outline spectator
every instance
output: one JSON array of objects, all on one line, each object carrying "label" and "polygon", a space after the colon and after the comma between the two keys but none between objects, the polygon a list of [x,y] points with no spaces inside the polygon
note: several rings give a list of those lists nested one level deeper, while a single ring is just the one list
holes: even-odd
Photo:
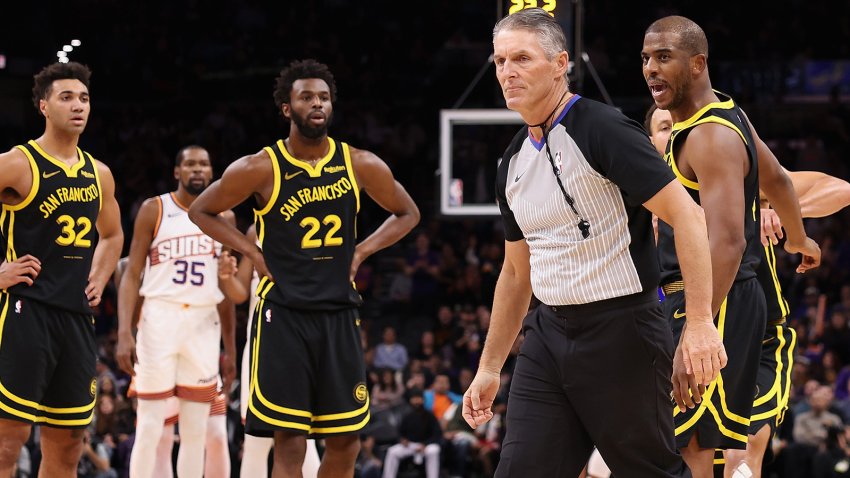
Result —
[{"label": "spectator", "polygon": [[395,328],[391,326],[386,326],[383,332],[383,342],[375,347],[374,363],[372,364],[377,368],[388,368],[395,371],[402,371],[408,363],[408,353],[406,347],[402,344],[396,342],[396,332]]},{"label": "spectator", "polygon": [[404,459],[412,456],[415,463],[419,464],[425,462],[427,478],[438,478],[440,470],[440,447],[439,442],[442,436],[440,425],[435,417],[423,407],[423,392],[419,389],[413,389],[409,395],[409,402],[411,409],[402,419],[399,431],[400,437],[399,443],[390,447],[387,451],[384,463],[383,478],[396,478],[400,462]]},{"label": "spectator", "polygon": [[424,391],[424,408],[432,413],[437,420],[443,420],[444,413],[454,405],[459,405],[462,401],[462,395],[450,391],[450,380],[448,375],[444,373],[440,373],[435,376],[434,381],[430,389]]},{"label": "spectator", "polygon": [[812,393],[809,400],[811,409],[795,416],[793,431],[794,444],[786,448],[786,476],[793,477],[810,475],[813,457],[820,447],[825,446],[828,435],[828,430],[832,427],[843,427],[841,419],[836,415],[828,411],[833,398],[833,393],[831,387],[824,385],[818,385]]},{"label": "spectator", "polygon": [[404,385],[399,381],[400,374],[395,372],[392,369],[387,368],[380,370],[379,377],[379,381],[373,386],[370,400],[373,413],[375,413],[391,409],[404,403],[403,397],[405,390]]},{"label": "spectator", "polygon": [[116,470],[111,467],[112,448],[106,443],[100,440],[96,435],[92,434],[90,428],[84,429],[83,452],[78,466],[77,474],[78,478],[118,478]]},{"label": "spectator", "polygon": [[374,453],[374,449],[375,441],[373,437],[368,435],[363,435],[361,438],[361,447],[356,466],[356,470],[359,470],[359,478],[380,478],[381,474],[382,462],[378,459]]}]

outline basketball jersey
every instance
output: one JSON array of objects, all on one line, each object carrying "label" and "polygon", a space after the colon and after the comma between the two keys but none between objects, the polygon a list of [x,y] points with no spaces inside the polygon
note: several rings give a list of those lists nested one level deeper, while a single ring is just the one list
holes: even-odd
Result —
[{"label": "basketball jersey", "polygon": [[[683,176],[678,169],[675,156],[694,127],[706,123],[716,123],[727,127],[735,131],[745,144],[750,164],[749,172],[744,179],[744,230],[746,245],[735,279],[737,281],[755,277],[756,269],[763,256],[760,239],[760,218],[758,176],[758,162],[756,148],[749,126],[739,108],[730,97],[715,91],[720,101],[708,104],[688,119],[674,124],[665,152],[665,159],[679,180],[696,203],[700,203],[699,190],[700,184]],[[658,220],[658,248],[661,271],[661,283],[665,284],[682,278],[674,243],[673,229],[663,221]],[[716,161],[726,160],[723,156],[718,154]]]},{"label": "basketball jersey", "polygon": [[101,187],[96,164],[91,155],[77,148],[78,161],[70,166],[46,153],[34,140],[16,147],[27,156],[32,172],[32,184],[30,192],[22,202],[13,206],[3,204],[0,220],[5,247],[5,260],[12,261],[29,253],[41,261],[41,271],[31,287],[22,283],[9,288],[9,292],[56,307],[85,314],[92,314],[85,292],[98,239],[96,224],[102,201]]},{"label": "basketball jersey", "polygon": [[196,306],[206,306],[218,304],[224,297],[218,286],[218,259],[222,246],[201,231],[199,227],[189,219],[186,206],[179,204],[173,192],[157,196],[158,218],[146,263],[140,295],[149,298],[156,298]]},{"label": "basketball jersey", "polygon": [[768,326],[773,327],[769,322],[780,320],[786,318],[790,312],[790,308],[782,293],[782,289],[776,271],[776,257],[774,247],[771,242],[769,245],[762,248],[764,255],[757,268],[758,280],[764,291],[766,301]]},{"label": "basketball jersey", "polygon": [[267,266],[276,281],[270,281],[268,277],[261,277],[256,291],[260,298],[291,308],[313,310],[337,310],[361,305],[362,300],[349,277],[356,239],[356,221],[359,208],[359,190],[354,174],[348,145],[328,138],[329,152],[313,166],[296,158],[287,151],[282,140],[265,149],[272,163],[274,178],[274,189],[263,210],[255,210],[255,225],[261,250]]}]

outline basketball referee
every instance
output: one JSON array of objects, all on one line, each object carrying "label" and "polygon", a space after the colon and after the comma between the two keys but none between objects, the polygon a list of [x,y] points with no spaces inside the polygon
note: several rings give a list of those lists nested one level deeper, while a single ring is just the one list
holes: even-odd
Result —
[{"label": "basketball referee", "polygon": [[[708,384],[725,364],[725,353],[710,314],[711,274],[706,228],[702,212],[657,154],[640,126],[613,108],[569,92],[567,73],[568,57],[563,30],[543,9],[526,9],[506,17],[495,25],[493,37],[496,71],[508,108],[520,113],[526,124],[507,148],[497,173],[497,194],[505,229],[505,260],[496,289],[491,326],[476,377],[464,396],[463,415],[474,428],[490,419],[501,367],[521,326],[525,337],[510,388],[505,438],[496,477],[578,476],[595,444],[616,476],[663,477],[690,476],[675,448],[671,407],[673,338],[658,302],[659,271],[650,211],[676,228],[676,244],[688,284],[688,328],[682,347],[700,381]],[[543,302],[524,318],[532,293]]]}]

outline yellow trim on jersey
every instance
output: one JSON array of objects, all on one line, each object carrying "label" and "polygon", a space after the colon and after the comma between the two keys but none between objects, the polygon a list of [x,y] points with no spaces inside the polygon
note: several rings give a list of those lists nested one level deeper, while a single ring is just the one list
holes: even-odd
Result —
[{"label": "yellow trim on jersey", "polygon": [[[7,211],[4,209],[0,208],[0,235],[7,236],[7,234],[4,230]],[[7,246],[5,251],[3,255],[7,261],[11,262],[11,250],[9,246],[7,240]]]},{"label": "yellow trim on jersey", "polygon": [[679,122],[673,124],[672,129],[674,132],[682,129],[685,129],[693,124],[702,117],[701,116],[711,109],[730,109],[734,108],[734,102],[731,98],[728,100],[709,103],[703,107],[686,120]]},{"label": "yellow trim on jersey", "polygon": [[776,271],[776,257],[774,248],[772,243],[768,241],[768,246],[765,246],[765,253],[767,264],[771,274],[777,299],[779,303],[779,307],[782,314],[782,318],[785,318],[790,313],[789,306],[785,300],[782,293],[781,285],[780,285]]},{"label": "yellow trim on jersey", "polygon": [[365,427],[368,423],[370,419],[370,412],[367,411],[366,415],[362,421],[358,423],[350,425],[344,426],[333,427],[315,428],[311,428],[310,433],[328,434],[329,433],[344,433],[361,429]]},{"label": "yellow trim on jersey", "polygon": [[[750,421],[748,418],[741,417],[729,411],[725,401],[725,391],[723,388],[722,376],[722,372],[709,386],[703,395],[697,410],[689,420],[675,429],[675,435],[678,435],[692,427],[703,415],[707,409],[713,416],[719,431],[726,436],[746,442],[748,436],[739,434],[730,430],[723,425],[719,412],[711,401],[715,391],[717,391],[723,413],[727,418],[740,424],[749,425]],[[728,298],[725,298],[721,305],[718,317],[718,330],[721,340],[724,336]],[[674,407],[673,415],[675,416],[681,413],[678,407]]]},{"label": "yellow trim on jersey", "polygon": [[693,123],[692,127],[707,123],[715,123],[723,125],[728,127],[738,133],[742,140],[744,141],[745,145],[749,145],[749,144],[744,135],[738,127],[732,123],[725,119],[717,116],[712,115],[702,119]]},{"label": "yellow trim on jersey", "polygon": [[95,178],[98,190],[99,202],[99,206],[98,211],[102,210],[103,197],[100,176],[97,165],[93,157],[88,153],[84,153],[89,159],[92,165]]},{"label": "yellow trim on jersey", "polygon": [[[277,200],[281,186],[280,175],[280,168],[277,156],[272,147],[265,147],[264,150],[266,151],[270,158],[272,165],[274,180],[272,193],[268,200],[267,204],[260,210],[254,209],[256,229],[257,229],[258,243],[261,249],[263,244],[265,229],[262,217],[272,209]],[[261,220],[257,224],[257,219]]]},{"label": "yellow trim on jersey", "polygon": [[[76,407],[58,408],[45,406],[33,401],[19,397],[12,393],[0,382],[0,393],[9,399],[21,405],[34,409],[54,414],[68,414],[81,413],[89,411],[93,411],[96,401],[96,396],[89,404]],[[87,419],[71,420],[58,420],[29,414],[11,408],[0,402],[0,409],[17,416],[36,422],[43,421],[49,423],[69,425],[82,425],[89,422],[81,421]],[[0,299],[3,303],[2,311],[0,311],[0,348],[2,345],[2,333],[4,329],[10,300],[10,295],[6,292],[0,292]]]},{"label": "yellow trim on jersey", "polygon": [[674,159],[672,153],[668,153],[665,159],[670,166],[674,174],[681,184],[687,188],[699,191],[700,187],[698,182],[693,181],[687,178],[682,174],[678,168]]},{"label": "yellow trim on jersey", "polygon": [[256,336],[252,345],[252,352],[249,403],[248,406],[252,413],[264,422],[277,426],[302,430],[309,431],[310,425],[294,422],[284,421],[271,418],[260,412],[255,405],[254,399],[255,395],[263,405],[272,410],[280,413],[309,418],[313,418],[310,412],[281,407],[270,402],[262,395],[258,382],[258,367],[259,345],[261,337],[262,321],[263,318],[261,312],[263,309],[265,299],[260,299],[258,306],[260,312],[255,319],[257,329]]},{"label": "yellow trim on jersey", "polygon": [[795,329],[788,327],[788,330],[791,334],[791,341],[787,353],[788,365],[786,368],[786,375],[785,388],[778,407],[781,410],[777,417],[777,425],[783,422],[785,413],[787,410],[790,397],[791,379],[791,375],[793,364],[794,351],[796,346],[797,337]]},{"label": "yellow trim on jersey", "polygon": [[266,275],[260,279],[256,288],[254,292],[257,297],[261,299],[266,299],[269,292],[274,285],[274,282],[270,280]]},{"label": "yellow trim on jersey", "polygon": [[353,418],[366,412],[368,412],[369,408],[370,402],[368,394],[365,404],[358,409],[348,412],[344,412],[326,415],[320,415],[313,416],[312,421],[321,421],[340,420],[344,419]]},{"label": "yellow trim on jersey", "polygon": [[31,189],[26,198],[21,203],[14,205],[3,205],[3,209],[7,210],[16,211],[20,210],[30,204],[37,194],[40,184],[40,179],[39,170],[36,161],[29,151],[23,146],[18,145],[17,148],[21,150],[27,157],[29,161],[33,177],[32,182]]},{"label": "yellow trim on jersey", "polygon": [[356,200],[356,212],[359,213],[360,207],[360,190],[352,164],[349,146],[348,143],[341,143],[342,147],[343,155],[348,174]]},{"label": "yellow trim on jersey", "polygon": [[332,138],[328,137],[329,145],[328,153],[314,165],[311,165],[304,161],[297,159],[288,152],[283,141],[284,140],[278,140],[277,144],[286,160],[293,165],[305,170],[312,178],[320,177],[321,175],[322,169],[333,157],[336,151],[336,143]]},{"label": "yellow trim on jersey", "polygon": [[69,167],[65,162],[55,158],[46,152],[37,144],[35,140],[30,140],[28,143],[47,160],[57,166],[63,171],[64,171],[67,177],[76,177],[79,170],[85,165],[85,161],[82,150],[76,148],[78,157],[78,161]]},{"label": "yellow trim on jersey", "polygon": [[[684,122],[674,125],[674,133],[706,123],[717,123],[736,131],[747,146],[749,144],[745,136],[737,126],[725,119],[713,115],[697,120],[692,117]],[[698,190],[700,189],[698,181],[694,181],[687,178],[681,173],[676,164],[674,157],[672,153],[668,153],[669,158],[665,158],[676,176],[683,185],[689,189]],[[713,103],[700,110],[697,114],[703,113],[713,105],[718,105],[718,103]],[[730,108],[735,105],[730,99],[728,102]],[[676,125],[683,125],[680,129],[676,129]],[[675,134],[672,138],[675,140]]]},{"label": "yellow trim on jersey", "polygon": [[[717,410],[713,403],[710,402],[706,405],[709,411],[713,416],[720,432],[722,434],[726,436],[737,440],[746,443],[748,442],[748,438],[747,434],[741,434],[728,429],[724,426]],[[749,424],[749,420],[747,420],[747,425]]]},{"label": "yellow trim on jersey", "polygon": [[750,418],[738,415],[729,411],[726,401],[726,394],[723,382],[722,374],[719,374],[717,378],[718,386],[718,396],[720,399],[721,408],[724,416],[733,421],[748,426],[750,423]]},{"label": "yellow trim on jersey", "polygon": [[17,259],[17,255],[14,246],[14,234],[13,230],[14,224],[14,211],[9,211],[7,215],[7,211],[3,208],[3,222],[0,222],[0,224],[5,224],[6,215],[8,218],[9,223],[5,234],[7,238],[6,243],[7,243],[6,254],[6,260],[11,262]]},{"label": "yellow trim on jersey", "polygon": [[[781,398],[782,394],[781,388],[781,377],[783,369],[782,355],[786,341],[782,333],[782,326],[779,325],[775,327],[779,345],[776,350],[775,357],[777,364],[775,370],[776,374],[774,383],[769,390],[762,397],[757,397],[753,404],[754,408],[759,405],[764,404],[775,396]],[[763,419],[772,416],[778,412],[778,406],[774,409],[769,411],[754,415],[751,418],[752,421]],[[780,401],[777,398],[777,403]]]},{"label": "yellow trim on jersey", "polygon": [[[261,338],[262,320],[262,313],[256,316],[257,326],[256,337],[252,346],[252,352],[250,386],[250,391],[248,407],[255,416],[265,422],[276,426],[307,431],[311,433],[342,433],[361,429],[367,424],[370,418],[369,408],[370,404],[368,394],[366,402],[362,407],[354,411],[318,416],[314,416],[311,412],[279,406],[267,400],[262,394],[258,381],[258,368],[259,346]],[[254,401],[255,396],[264,406],[273,411],[283,414],[307,418],[313,421],[324,421],[348,419],[365,413],[366,415],[362,421],[356,424],[334,427],[314,428],[306,424],[276,419],[269,417],[258,410]],[[263,310],[265,299],[260,299],[257,306],[259,310]]]}]

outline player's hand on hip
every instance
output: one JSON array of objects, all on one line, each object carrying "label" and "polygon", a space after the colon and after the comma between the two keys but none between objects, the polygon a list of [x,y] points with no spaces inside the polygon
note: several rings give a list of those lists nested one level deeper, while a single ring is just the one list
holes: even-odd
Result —
[{"label": "player's hand on hip", "polygon": [[5,289],[20,283],[25,283],[31,286],[41,270],[41,264],[39,260],[31,255],[27,255],[20,257],[14,261],[0,263],[0,289]]},{"label": "player's hand on hip", "polygon": [[779,217],[775,210],[768,208],[761,208],[761,243],[766,247],[770,244],[777,245],[784,236],[781,222]]},{"label": "player's hand on hip", "polygon": [[727,362],[727,357],[724,346],[717,330],[712,320],[693,319],[688,321],[684,327],[681,344],[683,355],[683,361],[686,369],[686,373],[694,375],[697,384],[709,385],[716,377]]},{"label": "player's hand on hip", "polygon": [[358,248],[355,249],[352,259],[350,270],[350,276],[349,280],[353,282],[355,278],[357,272],[360,266],[365,258]]},{"label": "player's hand on hip", "polygon": [[820,266],[821,258],[821,251],[818,245],[813,239],[806,237],[801,245],[792,244],[787,240],[784,247],[788,253],[793,254],[801,253],[803,256],[801,263],[797,268],[795,272],[802,273]]},{"label": "player's hand on hip", "polygon": [[493,417],[492,406],[500,385],[500,373],[494,372],[479,370],[473,380],[463,397],[462,416],[472,429],[476,429],[479,425],[483,425]]},{"label": "player's hand on hip", "polygon": [[265,262],[264,257],[262,253],[258,248],[249,256],[256,270],[259,277],[267,277],[271,281],[275,281],[267,266]]},{"label": "player's hand on hip", "polygon": [[134,366],[138,361],[136,354],[136,343],[134,337],[130,334],[119,334],[119,335],[116,347],[116,359],[120,369],[131,376],[135,376],[135,371]]}]

